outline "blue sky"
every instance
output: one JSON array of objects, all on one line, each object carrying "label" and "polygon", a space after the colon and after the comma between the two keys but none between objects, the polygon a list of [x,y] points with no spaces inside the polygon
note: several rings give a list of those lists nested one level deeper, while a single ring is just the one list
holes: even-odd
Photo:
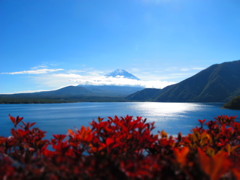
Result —
[{"label": "blue sky", "polygon": [[140,78],[141,82],[126,81],[122,79],[121,83],[140,84],[150,87],[163,87],[169,84],[180,81],[193,75],[203,69],[213,64],[240,59],[240,12],[240,0],[100,0],[0,0],[0,93],[9,93],[55,89],[69,85],[75,85],[83,83],[102,83],[106,81],[113,83],[120,82],[115,79],[106,79],[103,75],[118,68],[126,70]]}]

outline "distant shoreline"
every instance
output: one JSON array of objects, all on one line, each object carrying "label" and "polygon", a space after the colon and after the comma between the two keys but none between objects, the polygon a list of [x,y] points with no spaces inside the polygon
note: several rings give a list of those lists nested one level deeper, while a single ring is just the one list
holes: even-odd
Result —
[{"label": "distant shoreline", "polygon": [[20,101],[20,99],[11,100],[7,101],[2,101],[0,98],[0,104],[53,104],[60,103],[58,104],[69,103],[76,103],[93,102],[128,102],[147,102],[164,103],[192,103],[209,104],[221,104],[222,108],[229,109],[231,108],[224,107],[224,102],[188,102],[190,101],[184,102],[165,102],[147,101],[137,101],[129,100],[122,98],[117,100],[116,99],[100,100],[88,100],[90,101],[84,100],[60,100],[53,99],[55,100],[49,99],[50,100],[41,99],[29,101]]},{"label": "distant shoreline", "polygon": [[75,99],[77,100],[72,99],[68,100],[70,99],[4,99],[0,98],[0,104],[45,104],[62,103],[72,103],[89,102],[130,102],[125,99],[120,97],[116,97],[112,98],[108,97],[100,97],[102,98],[98,98],[80,99]]}]

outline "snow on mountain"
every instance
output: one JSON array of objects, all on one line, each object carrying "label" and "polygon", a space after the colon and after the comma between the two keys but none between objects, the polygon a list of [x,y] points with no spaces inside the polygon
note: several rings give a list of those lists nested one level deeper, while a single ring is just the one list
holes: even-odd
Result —
[{"label": "snow on mountain", "polygon": [[121,69],[116,69],[116,70],[112,72],[105,75],[105,76],[110,77],[121,77],[129,79],[141,80],[139,78],[130,73],[125,70]]}]

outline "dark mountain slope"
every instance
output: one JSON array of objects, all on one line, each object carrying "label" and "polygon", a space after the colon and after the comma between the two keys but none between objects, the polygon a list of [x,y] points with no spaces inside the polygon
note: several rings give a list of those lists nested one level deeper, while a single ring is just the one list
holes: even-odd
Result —
[{"label": "dark mountain slope", "polygon": [[225,108],[233,109],[240,110],[240,96],[238,96],[234,98],[224,105]]},{"label": "dark mountain slope", "polygon": [[92,92],[83,87],[69,86],[56,90],[50,91],[46,91],[30,93],[22,93],[14,94],[4,95],[0,95],[0,97],[6,96],[14,98],[49,98],[56,98],[68,96],[87,96],[92,95]]},{"label": "dark mountain slope", "polygon": [[132,94],[126,97],[126,99],[130,100],[131,101],[153,101],[154,98],[160,93],[161,93],[162,90],[161,89],[151,88],[147,88],[145,89],[144,89],[135,93]]},{"label": "dark mountain slope", "polygon": [[156,97],[155,101],[169,101],[186,102],[190,102],[194,101],[199,102],[221,102],[229,100],[233,96],[234,96],[240,92],[240,61],[234,61],[232,62],[228,62],[220,64],[213,65],[208,68],[189,78],[177,84],[164,88],[162,92]]},{"label": "dark mountain slope", "polygon": [[161,90],[162,91],[156,92],[148,91],[148,88],[126,97],[130,100],[139,101],[145,100],[150,101],[148,100],[163,102],[224,102],[228,101],[234,97],[240,95],[240,60],[237,61],[227,62],[220,64],[216,64],[211,66],[191,77],[176,84],[168,86]]},{"label": "dark mountain slope", "polygon": [[126,86],[108,85],[102,85],[98,86],[90,85],[84,85],[80,87],[82,87],[86,88],[94,94],[100,96],[112,96],[117,97],[122,96],[120,97],[125,97],[131,94],[144,89],[143,87],[137,86]]},{"label": "dark mountain slope", "polygon": [[62,88],[57,90],[40,92],[32,93],[26,93],[12,94],[6,95],[0,94],[0,103],[44,103],[65,102],[96,102],[101,101],[99,102],[110,101],[125,101],[125,97],[130,94],[143,89],[142,87],[130,86],[99,86],[90,85],[86,86],[70,86]]},{"label": "dark mountain slope", "polygon": [[91,91],[84,87],[76,86],[68,86],[57,90],[45,92],[37,93],[38,94],[41,96],[46,96],[46,97],[50,96],[57,97],[64,97],[69,96],[67,97],[78,96],[89,96],[94,95]]}]

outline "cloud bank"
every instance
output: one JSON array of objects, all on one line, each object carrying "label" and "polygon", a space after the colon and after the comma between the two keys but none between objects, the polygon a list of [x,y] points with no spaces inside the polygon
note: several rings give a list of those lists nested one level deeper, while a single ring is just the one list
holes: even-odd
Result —
[{"label": "cloud bank", "polygon": [[65,69],[51,69],[46,68],[42,69],[29,70],[23,71],[14,72],[0,73],[3,74],[8,74],[12,75],[23,74],[45,74],[53,72],[63,71]]},{"label": "cloud bank", "polygon": [[155,81],[137,80],[125,78],[121,76],[115,77],[107,77],[103,75],[83,75],[71,73],[55,73],[45,76],[41,76],[35,77],[35,80],[39,83],[40,83],[52,88],[61,87],[72,85],[113,85],[124,86],[128,85],[133,86],[140,86],[148,88],[162,88],[174,83],[175,82],[163,81],[158,80],[160,81],[153,80]]},{"label": "cloud bank", "polygon": [[[157,69],[136,69],[132,70],[138,75],[139,73],[141,80],[131,79],[125,78],[121,76],[113,77],[105,76],[108,72],[96,70],[91,68],[78,70],[74,69],[66,70],[62,68],[52,68],[45,66],[37,66],[39,67],[34,67],[29,70],[1,73],[0,74],[11,75],[15,80],[18,75],[21,75],[21,80],[24,79],[27,81],[32,83],[31,86],[32,89],[50,90],[57,89],[68,86],[73,85],[73,86],[80,85],[113,85],[124,86],[128,85],[133,86],[141,86],[147,88],[163,88],[169,85],[176,83],[177,79],[183,79],[192,76],[193,72],[198,71],[204,69],[201,67],[171,67],[159,70]],[[26,89],[26,91],[31,91],[31,89]],[[30,88],[29,86],[25,88]]]}]

